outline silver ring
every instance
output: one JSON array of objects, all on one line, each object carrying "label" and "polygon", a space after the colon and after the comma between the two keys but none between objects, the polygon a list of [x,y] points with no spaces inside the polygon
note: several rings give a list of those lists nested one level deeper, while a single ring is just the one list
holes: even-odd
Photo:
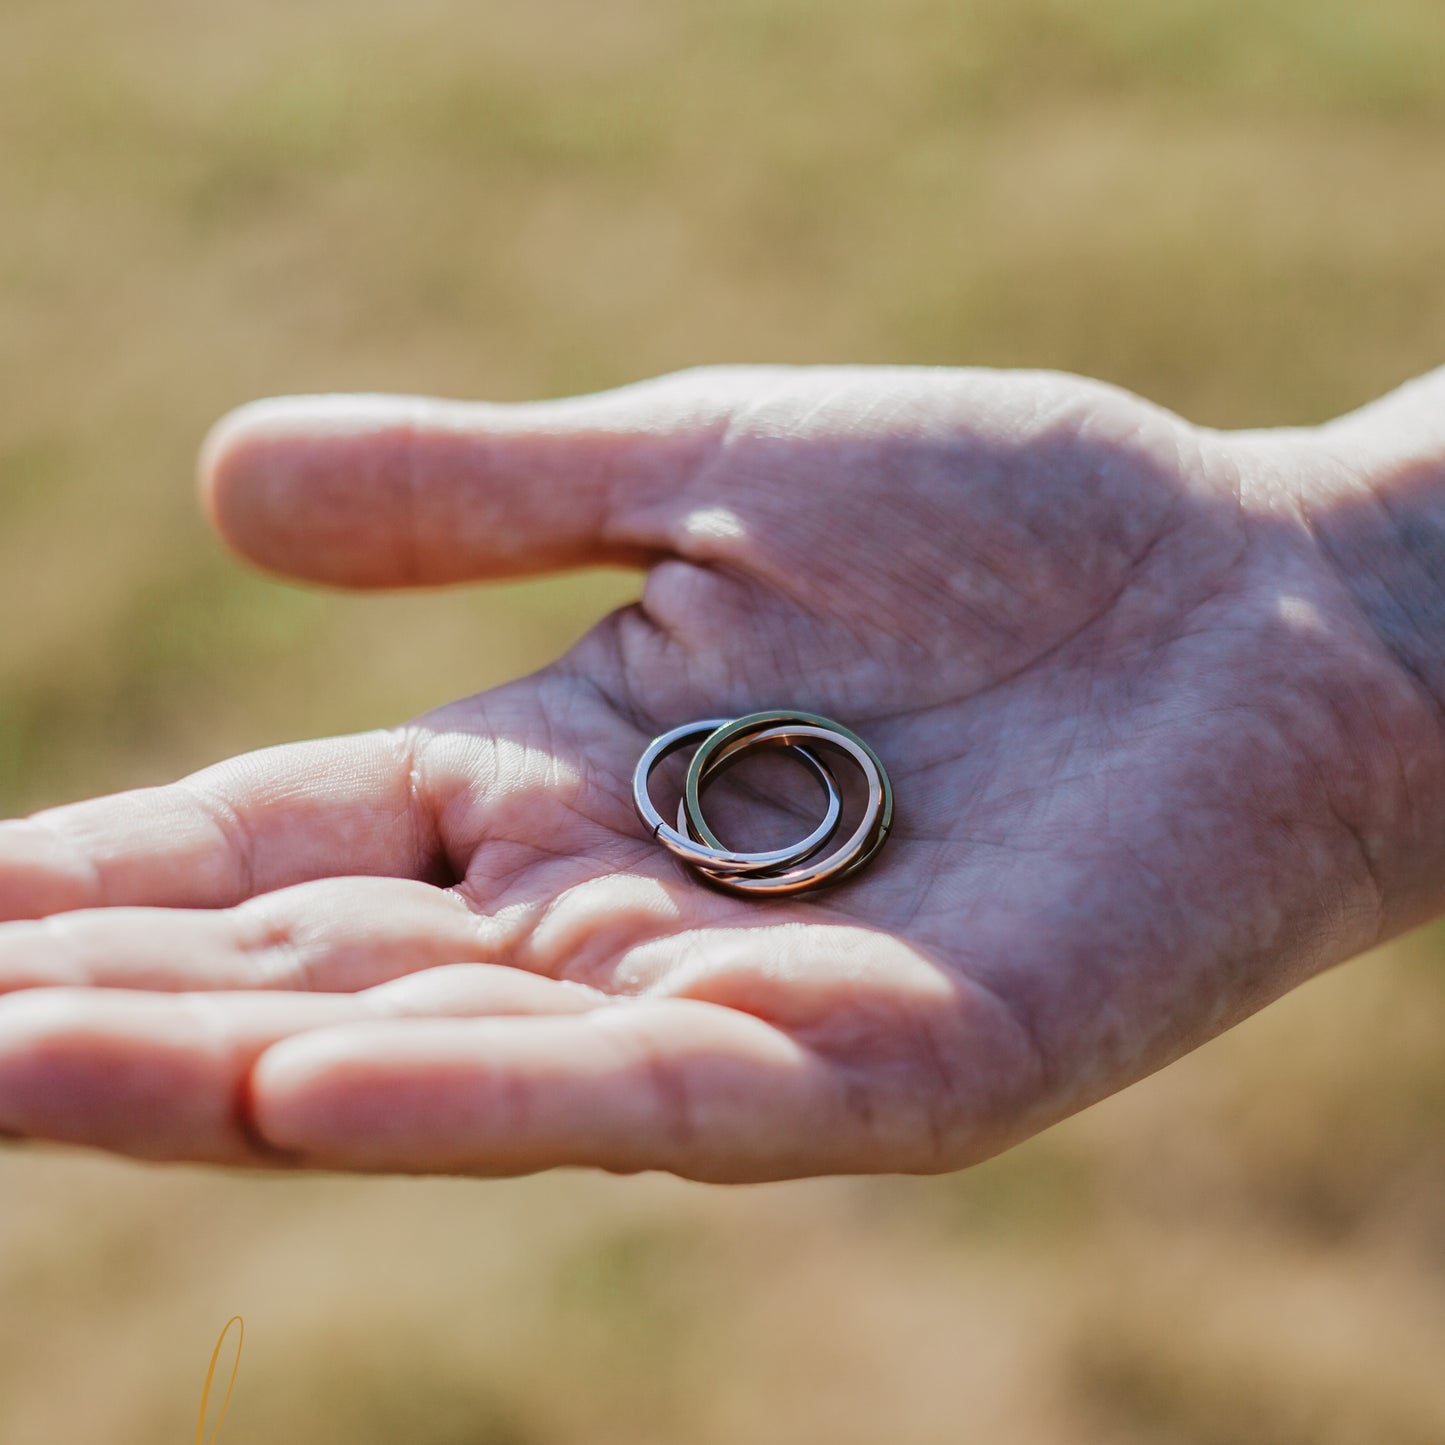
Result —
[{"label": "silver ring", "polygon": [[733,721],[724,717],[683,725],[654,739],[639,759],[633,774],[633,798],[637,812],[654,837],[676,857],[713,877],[769,872],[790,866],[812,855],[831,840],[841,818],[842,802],[831,772],[821,760],[807,748],[794,749],[814,773],[824,789],[828,805],[822,821],[802,840],[786,847],[756,852],[744,852],[706,843],[690,835],[684,811],[676,829],[669,825],[650,799],[650,775],[663,760],[695,738],[701,740]]}]

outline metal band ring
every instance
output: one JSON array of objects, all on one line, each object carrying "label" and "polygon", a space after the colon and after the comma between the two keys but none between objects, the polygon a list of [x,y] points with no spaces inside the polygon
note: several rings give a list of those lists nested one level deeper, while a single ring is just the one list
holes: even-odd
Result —
[{"label": "metal band ring", "polygon": [[651,774],[663,760],[695,738],[705,737],[729,726],[733,720],[724,718],[682,725],[654,739],[637,762],[633,777],[633,799],[637,812],[654,837],[675,856],[714,877],[770,872],[787,867],[812,855],[832,839],[841,817],[841,799],[829,768],[811,751],[801,746],[794,749],[814,773],[825,791],[827,807],[823,820],[802,840],[786,847],[758,852],[745,852],[729,849],[714,836],[703,841],[688,834],[684,815],[676,829],[670,826],[653,804],[649,788]]},{"label": "metal band ring", "polygon": [[754,745],[773,742],[796,746],[801,740],[817,740],[848,753],[863,774],[868,787],[868,798],[863,819],[846,842],[820,860],[757,877],[732,876],[702,865],[698,871],[722,888],[745,894],[790,894],[841,881],[866,865],[886,841],[893,821],[893,793],[887,773],[871,747],[846,728],[816,715],[794,712],[770,712],[749,715],[714,731],[700,747],[689,768],[679,821],[702,842],[714,845],[718,842],[701,813],[700,800],[703,786],[728,756]]}]

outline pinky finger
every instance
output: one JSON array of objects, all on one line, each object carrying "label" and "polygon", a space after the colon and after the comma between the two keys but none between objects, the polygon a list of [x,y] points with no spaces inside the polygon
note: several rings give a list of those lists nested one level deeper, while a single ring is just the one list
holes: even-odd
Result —
[{"label": "pinky finger", "polygon": [[338,1025],[289,1039],[266,1051],[253,1070],[250,1094],[253,1128],[272,1146],[316,1168],[509,1176],[561,1166],[592,1166],[618,1172],[660,1169],[698,1179],[741,1182],[855,1168],[840,1079],[835,1067],[754,1016],[699,1001],[629,1000],[572,1017],[417,1019]]}]

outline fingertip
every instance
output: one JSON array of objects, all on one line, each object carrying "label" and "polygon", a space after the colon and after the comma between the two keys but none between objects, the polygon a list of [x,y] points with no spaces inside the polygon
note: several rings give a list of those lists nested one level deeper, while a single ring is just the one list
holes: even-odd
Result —
[{"label": "fingertip", "polygon": [[291,396],[258,399],[234,408],[215,421],[203,440],[198,456],[197,485],[201,501],[211,519],[219,526],[228,514],[225,503],[236,496],[238,483],[244,484],[248,474],[253,472],[254,449],[281,434],[294,433],[299,416],[312,412],[314,402],[327,399]]},{"label": "fingertip", "polygon": [[251,562],[277,574],[341,586],[384,585],[406,579],[408,535],[405,492],[375,485],[398,446],[404,451],[410,425],[404,399],[351,395],[301,395],[261,399],[232,410],[214,425],[201,446],[197,484],[203,511],[223,542]]},{"label": "fingertip", "polygon": [[213,425],[203,441],[198,458],[197,487],[201,508],[213,528],[228,545],[250,560],[266,565],[264,517],[269,510],[265,484],[279,426],[284,436],[286,414],[294,408],[294,398],[273,398],[250,402],[225,414]]},{"label": "fingertip", "polygon": [[[322,1028],[277,1041],[261,1054],[250,1070],[247,1092],[252,1133],[271,1147],[298,1155],[358,1155],[346,1161],[359,1168],[374,1148],[384,1157],[396,1150],[404,1151],[414,1132],[419,1107],[402,1081],[369,1066],[373,1046],[384,1050],[388,1038],[385,1024],[355,1023]],[[365,1087],[369,1074],[377,1087]]]},{"label": "fingertip", "polygon": [[256,1087],[274,1098],[281,1098],[312,1087],[321,1078],[348,1076],[359,1062],[364,1062],[366,1050],[373,1040],[384,1044],[388,1030],[387,1022],[366,1020],[338,1024],[284,1037],[271,1044],[255,1061],[252,1072]]}]

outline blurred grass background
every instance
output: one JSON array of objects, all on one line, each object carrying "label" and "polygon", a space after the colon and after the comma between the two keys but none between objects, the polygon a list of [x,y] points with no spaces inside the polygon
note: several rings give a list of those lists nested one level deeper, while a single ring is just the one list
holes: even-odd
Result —
[{"label": "blurred grass background", "polygon": [[[389,389],[499,398],[562,394],[712,359],[1052,365],[1102,375],[1214,425],[1320,420],[1445,359],[1445,18],[1437,0],[891,0],[606,0],[254,0],[244,7],[170,0],[3,0],[0,16],[0,778],[5,812],[171,776],[242,747],[388,722],[540,664],[636,585],[614,574],[406,598],[323,597],[246,575],[207,538],[190,498],[192,454],[212,418],[251,396],[288,390]],[[591,1442],[1418,1445],[1445,1440],[1445,974],[1440,936],[1426,933],[1318,982],[1179,1066],[991,1165],[952,1179],[829,1181],[735,1192],[567,1175],[504,1183],[228,1177],[43,1150],[0,1150],[0,1442],[128,1445],[187,1439],[214,1335],[239,1310],[250,1328],[225,1445],[555,1445]]]}]

